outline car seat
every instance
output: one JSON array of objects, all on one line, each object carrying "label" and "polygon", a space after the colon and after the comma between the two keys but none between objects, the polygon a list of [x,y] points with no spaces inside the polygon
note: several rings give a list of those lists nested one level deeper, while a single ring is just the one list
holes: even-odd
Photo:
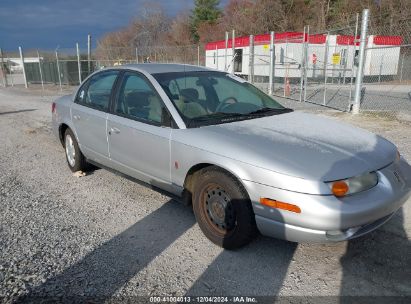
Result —
[{"label": "car seat", "polygon": [[205,115],[207,114],[207,111],[200,105],[198,100],[199,94],[197,90],[193,88],[189,88],[185,89],[180,90],[180,96],[179,100],[176,101],[176,105],[182,114],[188,118],[192,118]]}]

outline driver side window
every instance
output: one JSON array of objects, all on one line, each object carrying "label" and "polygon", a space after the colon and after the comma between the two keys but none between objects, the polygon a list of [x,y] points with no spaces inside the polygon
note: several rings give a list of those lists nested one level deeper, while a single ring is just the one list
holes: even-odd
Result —
[{"label": "driver side window", "polygon": [[117,103],[114,110],[117,114],[128,118],[137,120],[156,125],[161,125],[162,121],[162,114],[165,108],[161,99],[154,89],[143,76],[132,72],[126,72],[125,74],[118,94]]}]

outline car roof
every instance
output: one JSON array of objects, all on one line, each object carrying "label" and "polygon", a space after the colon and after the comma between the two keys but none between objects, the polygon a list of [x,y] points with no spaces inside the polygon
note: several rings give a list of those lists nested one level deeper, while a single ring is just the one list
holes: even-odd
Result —
[{"label": "car roof", "polygon": [[207,71],[215,71],[205,67],[192,65],[182,64],[175,64],[153,63],[143,63],[141,64],[128,64],[115,67],[118,68],[124,68],[129,69],[142,70],[150,74],[162,73],[179,72],[184,72]]}]

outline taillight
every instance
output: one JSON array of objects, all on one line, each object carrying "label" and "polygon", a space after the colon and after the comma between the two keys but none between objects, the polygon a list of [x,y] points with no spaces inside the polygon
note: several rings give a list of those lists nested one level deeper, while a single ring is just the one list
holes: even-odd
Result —
[{"label": "taillight", "polygon": [[54,101],[52,104],[52,112],[54,115],[56,108],[56,104]]}]

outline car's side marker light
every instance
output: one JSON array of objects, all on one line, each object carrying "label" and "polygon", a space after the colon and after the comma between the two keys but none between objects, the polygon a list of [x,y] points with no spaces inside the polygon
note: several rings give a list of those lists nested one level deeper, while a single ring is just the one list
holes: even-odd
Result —
[{"label": "car's side marker light", "polygon": [[349,189],[349,188],[348,184],[344,181],[337,181],[332,184],[332,191],[334,195],[338,197],[342,197],[346,195],[348,193]]},{"label": "car's side marker light", "polygon": [[260,198],[260,203],[263,205],[273,208],[281,209],[297,213],[301,213],[301,209],[297,206],[292,204],[287,203],[266,198]]}]

